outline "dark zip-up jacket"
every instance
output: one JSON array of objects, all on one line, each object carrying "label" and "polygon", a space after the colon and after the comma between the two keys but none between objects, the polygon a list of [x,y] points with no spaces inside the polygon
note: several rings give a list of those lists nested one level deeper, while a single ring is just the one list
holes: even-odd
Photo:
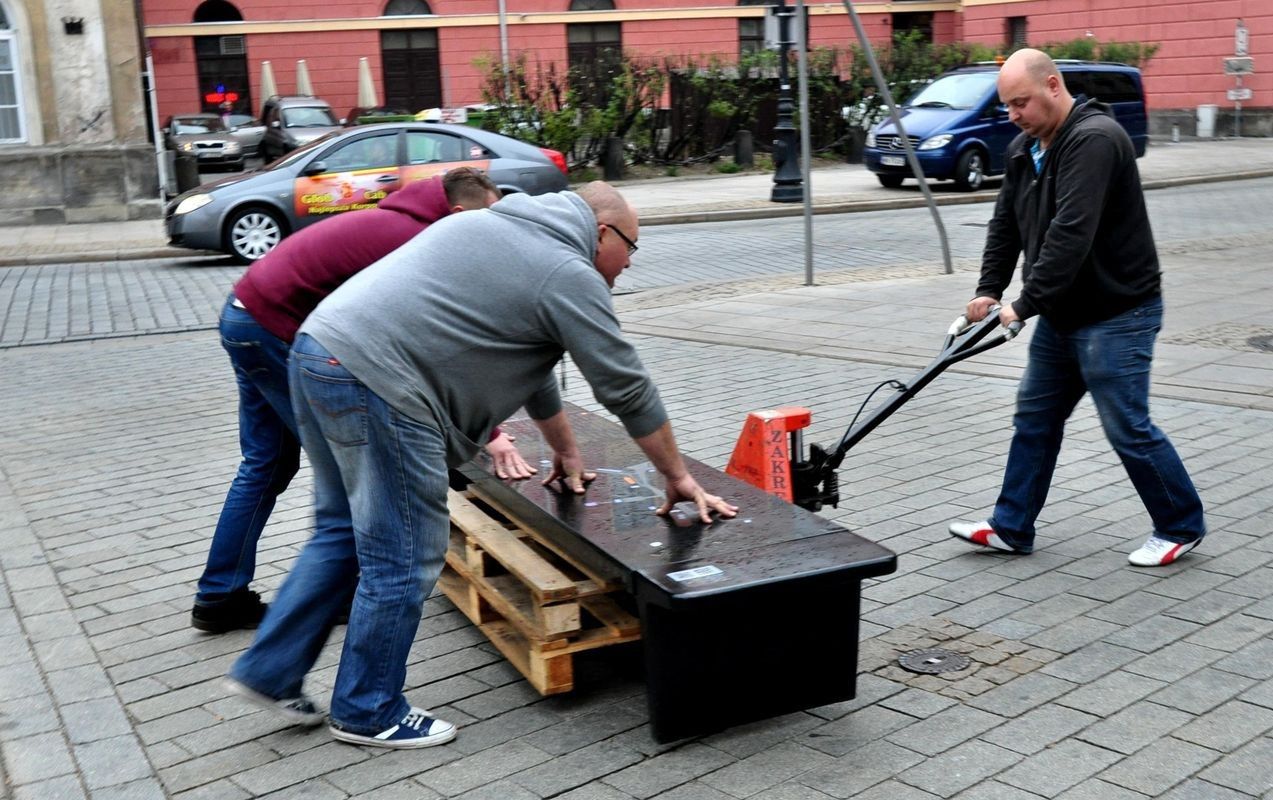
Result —
[{"label": "dark zip-up jacket", "polygon": [[1131,140],[1104,104],[1091,99],[1075,104],[1046,153],[1042,171],[1036,175],[1030,150],[1034,140],[1022,132],[1009,146],[1005,179],[988,232],[977,295],[1001,298],[1011,280],[1019,255],[1024,251],[1021,290],[1012,307],[1022,319],[1041,314],[1060,330],[1072,330],[1115,317],[1161,294],[1160,270]]}]

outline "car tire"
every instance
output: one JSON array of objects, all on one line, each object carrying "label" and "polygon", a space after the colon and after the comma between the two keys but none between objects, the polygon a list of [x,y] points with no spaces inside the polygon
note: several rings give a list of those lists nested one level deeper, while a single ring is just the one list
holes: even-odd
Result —
[{"label": "car tire", "polygon": [[986,178],[987,162],[984,154],[980,149],[973,147],[962,153],[957,161],[954,179],[957,188],[963,191],[975,191],[983,187]]},{"label": "car tire", "polygon": [[901,175],[889,174],[877,174],[877,178],[882,186],[886,188],[897,188],[901,187],[905,178]]},{"label": "car tire", "polygon": [[253,206],[238,210],[231,215],[226,224],[223,240],[223,249],[239,263],[251,263],[263,257],[275,247],[288,232],[279,213],[259,206]]}]

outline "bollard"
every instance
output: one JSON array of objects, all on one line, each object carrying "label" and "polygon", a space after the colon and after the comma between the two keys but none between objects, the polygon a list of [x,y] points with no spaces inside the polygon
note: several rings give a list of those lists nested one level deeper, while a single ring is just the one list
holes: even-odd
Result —
[{"label": "bollard", "polygon": [[197,187],[200,183],[197,158],[193,156],[178,153],[175,159],[176,189],[179,194]]},{"label": "bollard", "polygon": [[859,164],[863,163],[863,156],[866,134],[866,130],[860,127],[854,126],[848,130],[846,152],[845,157],[846,163],[853,164]]},{"label": "bollard", "polygon": [[624,168],[624,140],[619,137],[607,137],[603,158],[603,172],[605,180],[617,180],[623,178]]},{"label": "bollard", "polygon": [[1171,134],[1171,141],[1174,143],[1180,143],[1180,130],[1178,124],[1173,124]]},{"label": "bollard", "polygon": [[749,168],[754,167],[754,143],[752,131],[740,130],[734,136],[734,163],[741,168]]}]

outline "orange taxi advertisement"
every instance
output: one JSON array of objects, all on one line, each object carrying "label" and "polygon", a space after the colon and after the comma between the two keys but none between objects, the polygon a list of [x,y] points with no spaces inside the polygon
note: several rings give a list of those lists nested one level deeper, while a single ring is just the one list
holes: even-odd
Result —
[{"label": "orange taxi advertisement", "polygon": [[294,192],[296,218],[322,216],[374,207],[389,194],[407,183],[427,178],[461,166],[467,166],[487,171],[490,164],[489,159],[458,162],[436,163],[329,173],[296,177]]}]

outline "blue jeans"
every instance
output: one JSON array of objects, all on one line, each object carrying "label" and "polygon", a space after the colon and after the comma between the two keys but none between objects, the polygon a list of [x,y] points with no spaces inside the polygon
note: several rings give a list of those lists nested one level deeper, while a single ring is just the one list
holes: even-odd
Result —
[{"label": "blue jeans", "polygon": [[442,568],[449,537],[448,484],[444,439],[437,430],[401,415],[361,383],[315,340],[301,333],[294,345],[289,368],[300,434],[312,468],[315,491],[316,528],[270,606],[251,648],[235,663],[230,675],[261,693],[279,699],[296,697],[326,640],[350,582],[358,581],[334,688],[330,714],[333,725],[358,734],[374,735],[398,723],[411,707],[403,695],[407,660],[426,599]]},{"label": "blue jeans", "polygon": [[287,370],[288,344],[262,328],[247,311],[234,306],[232,294],[223,308],[219,325],[221,339],[233,365],[239,392],[239,437],[242,460],[230,487],[211,542],[206,567],[198,583],[197,601],[213,603],[231,593],[247,589],[254,575],[257,543],[279,495],[284,491],[299,468],[299,446],[288,387]]},{"label": "blue jeans", "polygon": [[1025,373],[1019,387],[1014,427],[1003,483],[990,523],[1003,540],[1023,551],[1032,551],[1036,519],[1045,503],[1062,442],[1065,423],[1083,394],[1090,393],[1106,436],[1122,462],[1152,521],[1154,535],[1180,544],[1200,539],[1206,532],[1202,502],[1172,443],[1150,420],[1148,404],[1153,347],[1164,313],[1160,297],[1116,317],[1069,332],[1060,332],[1045,319],[1037,318]]}]

